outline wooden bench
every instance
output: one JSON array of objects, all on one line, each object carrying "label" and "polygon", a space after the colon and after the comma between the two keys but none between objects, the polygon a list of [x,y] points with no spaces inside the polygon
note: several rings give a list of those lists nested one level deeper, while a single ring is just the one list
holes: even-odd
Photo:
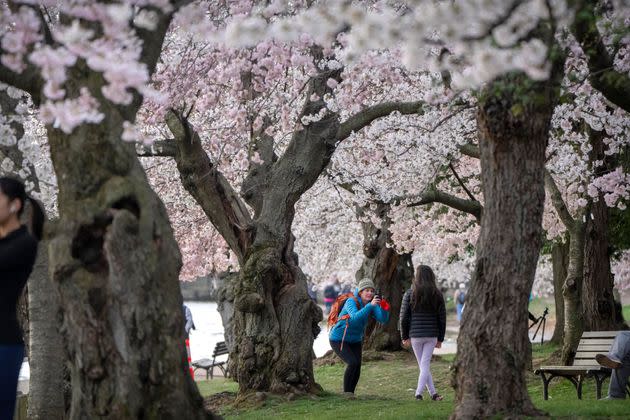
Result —
[{"label": "wooden bench", "polygon": [[219,356],[230,355],[225,342],[218,342],[215,347],[212,355],[212,359],[201,359],[193,362],[192,365],[195,371],[198,369],[202,369],[206,370],[206,379],[213,379],[213,371],[214,367],[218,367],[222,372],[225,377],[228,377],[227,373],[226,366],[228,359],[222,360],[216,360]]},{"label": "wooden bench", "polygon": [[596,354],[607,354],[610,349],[616,335],[619,331],[594,331],[592,332],[584,332],[578,346],[573,364],[569,366],[543,366],[535,370],[534,373],[541,376],[543,383],[543,394],[544,400],[548,400],[548,385],[551,380],[556,377],[562,377],[567,379],[573,383],[577,391],[578,400],[582,398],[582,385],[585,378],[590,377],[595,378],[597,399],[601,399],[601,390],[604,380],[611,375],[611,369],[599,365],[595,359]]}]

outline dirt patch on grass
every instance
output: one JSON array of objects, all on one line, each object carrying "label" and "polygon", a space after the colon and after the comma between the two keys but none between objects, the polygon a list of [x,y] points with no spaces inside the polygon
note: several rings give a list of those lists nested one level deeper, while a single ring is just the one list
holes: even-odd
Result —
[{"label": "dirt patch on grass", "polygon": [[[380,361],[403,360],[414,359],[414,354],[408,351],[386,352],[382,351],[367,350],[363,352],[362,361],[364,362]],[[344,362],[331,350],[328,350],[323,356],[318,358],[313,361],[314,367],[333,365]],[[438,355],[433,357],[439,357]]]},{"label": "dirt patch on grass", "polygon": [[205,398],[204,399],[204,407],[206,410],[210,410],[215,413],[219,412],[219,409],[226,406],[234,404],[236,400],[237,394],[233,392],[224,391],[219,393],[213,394]]}]

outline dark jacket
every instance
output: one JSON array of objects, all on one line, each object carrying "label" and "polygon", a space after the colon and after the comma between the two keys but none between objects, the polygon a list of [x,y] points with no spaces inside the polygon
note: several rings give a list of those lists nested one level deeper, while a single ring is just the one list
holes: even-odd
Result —
[{"label": "dark jacket", "polygon": [[443,342],[445,333],[446,318],[444,298],[441,294],[437,310],[433,310],[421,309],[418,304],[414,311],[411,306],[410,301],[413,295],[412,289],[408,289],[404,294],[401,307],[400,318],[400,326],[401,338],[404,340],[411,338],[430,337],[437,337],[437,341]]},{"label": "dark jacket", "polygon": [[24,225],[0,239],[0,345],[23,344],[22,332],[19,326],[17,318],[17,303],[33,267],[37,252],[37,241],[30,234]]}]

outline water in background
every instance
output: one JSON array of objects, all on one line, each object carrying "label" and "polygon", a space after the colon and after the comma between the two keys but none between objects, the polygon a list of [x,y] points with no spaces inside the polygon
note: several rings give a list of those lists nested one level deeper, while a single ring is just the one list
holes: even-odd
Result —
[{"label": "water in background", "polygon": [[[198,359],[207,358],[212,358],[212,352],[217,342],[224,341],[223,327],[220,315],[217,309],[217,303],[213,302],[192,302],[185,302],[191,311],[196,328],[195,330],[191,330],[190,339],[191,357],[193,361]],[[326,330],[324,326],[322,330],[315,341],[313,348],[317,357],[323,356],[330,348]]]}]

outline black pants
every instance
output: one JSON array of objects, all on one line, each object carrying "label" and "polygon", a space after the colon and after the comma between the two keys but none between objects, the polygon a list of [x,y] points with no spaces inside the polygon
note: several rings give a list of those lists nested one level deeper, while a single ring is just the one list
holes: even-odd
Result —
[{"label": "black pants", "polygon": [[362,342],[354,343],[343,342],[343,350],[341,350],[341,342],[337,341],[330,341],[331,348],[347,365],[344,375],[344,383],[343,388],[344,392],[350,392],[354,393],[356,387],[360,376],[362,355]]}]

